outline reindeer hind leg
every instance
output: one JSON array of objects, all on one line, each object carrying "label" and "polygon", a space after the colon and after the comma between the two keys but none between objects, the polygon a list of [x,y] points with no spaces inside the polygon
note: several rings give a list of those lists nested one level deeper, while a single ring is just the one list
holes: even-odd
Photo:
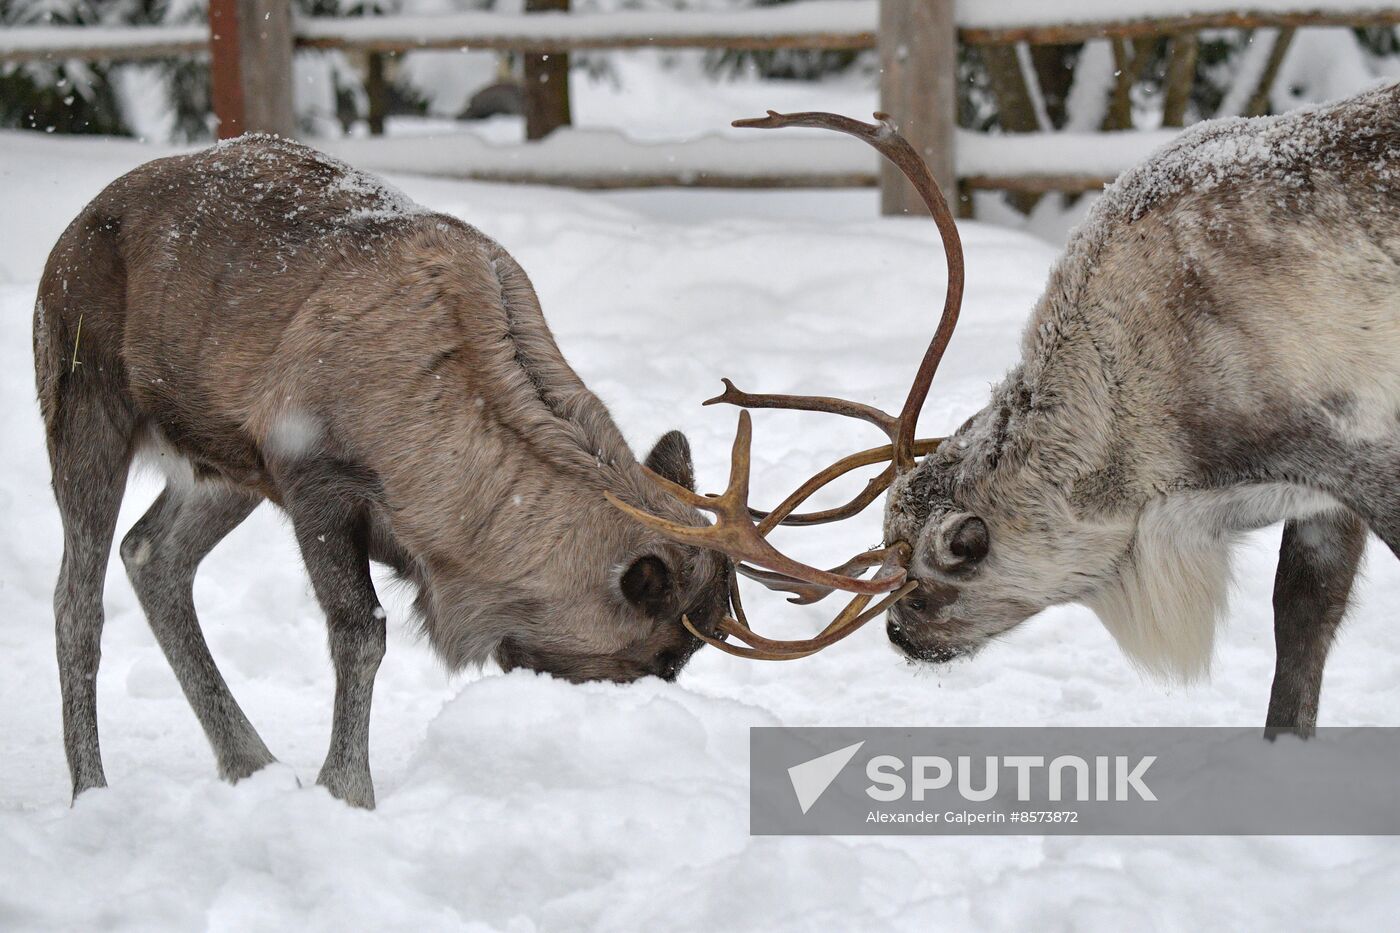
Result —
[{"label": "reindeer hind leg", "polygon": [[123,498],[132,450],[135,419],[121,397],[104,392],[86,371],[63,376],[67,391],[60,391],[47,423],[54,491],[62,521],[64,549],[54,600],[56,645],[61,688],[64,741],[75,798],[86,789],[107,785],[99,745],[96,703],[96,682],[101,652],[104,580],[119,509]]},{"label": "reindeer hind leg", "polygon": [[196,570],[208,553],[252,512],[261,499],[216,483],[200,483],[191,487],[171,483],[125,537],[119,552],[153,631],[213,749],[221,776],[232,782],[247,776],[275,760],[230,692],[208,648],[195,611],[193,589]]}]

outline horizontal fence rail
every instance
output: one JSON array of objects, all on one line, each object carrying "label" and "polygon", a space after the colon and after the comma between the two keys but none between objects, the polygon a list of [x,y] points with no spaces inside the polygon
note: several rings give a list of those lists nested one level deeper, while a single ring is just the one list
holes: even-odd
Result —
[{"label": "horizontal fence rail", "polygon": [[[685,141],[639,143],[614,130],[564,128],[537,143],[492,145],[469,133],[440,137],[429,147],[416,137],[350,138],[320,141],[322,148],[364,168],[495,182],[549,184],[585,189],[608,189],[634,187],[865,187],[877,185],[880,157],[860,142],[835,136],[781,136],[732,139],[707,136]],[[1097,190],[1176,135],[1170,130],[1110,134],[1067,133],[986,134],[960,128],[955,135],[956,170],[962,187],[972,190],[1014,190],[1039,193],[1055,191],[1080,192]],[[1110,135],[1108,143],[1097,146],[1090,160],[1077,155],[1087,143],[1095,143]],[[1027,175],[1025,166],[1034,164],[1037,175]]]},{"label": "horizontal fence rail", "polygon": [[[782,6],[719,12],[626,11],[606,13],[547,13],[525,14],[467,13],[433,16],[392,16],[339,19],[312,17],[294,21],[294,36],[297,47],[395,53],[419,50],[488,50],[553,53],[587,50],[645,48],[728,48],[746,50],[773,50],[791,48],[857,50],[877,47],[878,0],[809,0]],[[1041,22],[958,26],[958,40],[965,45],[1068,44],[1099,38],[1145,38],[1226,28],[1383,27],[1400,25],[1400,7],[1325,8],[1309,10],[1249,9],[1084,22]],[[207,50],[209,35],[205,26],[13,26],[0,29],[0,62],[18,63],[43,60],[126,61],[189,56]]]},{"label": "horizontal fence rail", "polygon": [[306,18],[296,22],[296,40],[299,47],[397,52],[431,49],[489,50],[554,53],[583,50],[643,48],[824,49],[856,49],[875,48],[878,13],[878,0],[812,0],[798,4],[721,12],[628,11],[604,13],[545,13],[523,14],[467,13],[437,16],[387,17],[346,19]]},{"label": "horizontal fence rail", "polygon": [[[1273,75],[1297,27],[1400,27],[1400,5],[1294,0],[1159,0],[1157,16],[1121,17],[1122,0],[1079,0],[1071,6],[1024,0],[810,0],[780,6],[721,11],[528,12],[523,14],[472,12],[431,16],[403,16],[283,19],[270,42],[265,19],[279,0],[211,0],[211,8],[242,23],[245,34],[232,48],[264,40],[280,59],[263,64],[243,48],[243,97],[256,101],[267,95],[257,76],[290,64],[291,48],[341,51],[366,55],[372,128],[382,129],[385,57],[424,50],[512,52],[539,59],[586,50],[639,48],[769,50],[789,49],[880,50],[884,74],[882,105],[910,121],[910,113],[947,115],[923,122],[928,138],[914,141],[934,159],[945,190],[999,190],[1031,194],[1096,191],[1171,135],[1173,131],[1096,133],[1090,161],[1059,156],[1065,133],[1037,132],[990,135],[952,129],[951,38],[970,46],[1059,45],[1106,38],[1116,42],[1161,37],[1190,42],[1202,31],[1218,29],[1278,29],[1268,74]],[[877,183],[877,163],[870,157],[813,164],[812,151],[796,147],[788,158],[774,160],[766,149],[715,137],[675,145],[673,152],[622,138],[583,144],[584,134],[560,133],[517,147],[493,147],[449,137],[431,143],[461,158],[423,157],[423,140],[382,139],[323,143],[368,166],[490,180],[600,188],[660,186],[788,187],[871,185]],[[211,30],[205,26],[97,26],[16,26],[0,28],[0,67],[47,61],[140,61],[208,55]],[[555,94],[567,124],[568,104],[558,87],[525,87],[531,101]],[[913,199],[886,198],[887,213],[919,208]],[[1250,113],[1265,105],[1269,77],[1255,91]],[[1182,112],[1190,74],[1173,92]],[[220,112],[221,129],[243,127]],[[220,53],[215,49],[215,85],[219,87]],[[587,146],[601,146],[604,158]]]},{"label": "horizontal fence rail", "polygon": [[982,27],[959,27],[959,40],[967,45],[1007,45],[1023,42],[1034,45],[1072,44],[1099,38],[1144,38],[1200,32],[1204,30],[1235,28],[1246,29],[1320,27],[1380,27],[1400,25],[1400,6],[1386,9],[1328,9],[1294,12],[1251,10],[1121,19],[1096,22],[1058,24],[1054,23]]},{"label": "horizontal fence rail", "polygon": [[59,60],[101,61],[135,61],[184,57],[207,53],[210,39],[208,26],[202,25],[151,27],[129,26],[17,26],[0,28],[0,63],[22,63]]}]

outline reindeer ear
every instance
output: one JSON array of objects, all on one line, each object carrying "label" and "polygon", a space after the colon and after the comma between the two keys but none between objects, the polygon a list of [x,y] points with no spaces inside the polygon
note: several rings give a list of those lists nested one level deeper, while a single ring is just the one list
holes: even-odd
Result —
[{"label": "reindeer ear", "polygon": [[623,574],[620,580],[620,589],[628,601],[655,614],[661,614],[668,604],[672,585],[671,574],[665,562],[655,555],[646,555],[633,562]]},{"label": "reindeer ear", "polygon": [[694,491],[696,487],[690,445],[684,434],[677,430],[671,430],[661,437],[645,460],[645,466],[652,471],[677,484]]},{"label": "reindeer ear", "polygon": [[973,515],[962,516],[950,532],[948,539],[948,548],[951,555],[956,559],[969,564],[979,563],[987,555],[990,545],[990,537],[989,530],[983,520]]},{"label": "reindeer ear", "polygon": [[921,535],[918,550],[920,559],[941,571],[952,573],[967,572],[975,569],[988,554],[990,547],[990,532],[985,522],[974,514],[963,512],[950,512],[939,521],[930,524]]}]

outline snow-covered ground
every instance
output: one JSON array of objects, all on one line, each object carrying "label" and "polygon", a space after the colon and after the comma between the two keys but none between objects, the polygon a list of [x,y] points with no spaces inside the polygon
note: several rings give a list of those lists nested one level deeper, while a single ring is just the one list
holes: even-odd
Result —
[{"label": "snow-covered ground", "polygon": [[[380,809],[354,812],[311,785],[328,735],[332,685],[323,626],[285,521],[265,505],[211,555],[196,586],[204,628],[231,687],[282,764],[234,788],[218,782],[205,743],[117,565],[109,573],[100,708],[109,787],[68,806],[50,606],[60,547],[31,375],[30,319],[36,281],[48,248],[71,217],[106,182],[154,153],[141,145],[9,134],[0,145],[0,579],[0,929],[845,930],[1380,928],[1400,910],[1400,840],[1358,838],[751,838],[748,834],[747,733],[750,725],[1262,724],[1273,660],[1269,598],[1277,528],[1254,535],[1239,556],[1235,601],[1209,683],[1174,689],[1139,678],[1086,609],[1048,611],[968,663],[933,671],[902,663],[875,624],[826,654],[791,664],[750,664],[705,650],[675,683],[571,686],[527,673],[446,674],[414,631],[403,591],[388,590],[391,644],[377,683],[371,745]],[[725,374],[756,390],[832,392],[895,406],[930,331],[944,276],[930,223],[874,218],[874,192],[580,194],[406,178],[394,180],[421,202],[476,224],[508,246],[533,277],[562,348],[640,449],[673,425],[690,432],[705,487],[721,484],[734,414],[698,405]],[[957,426],[1015,355],[1019,328],[1055,256],[1055,248],[1022,234],[971,222],[963,226],[969,277],[964,319],[921,422],[929,435]],[[1400,565],[1377,545],[1328,668],[1322,723],[1400,725]],[[825,461],[877,440],[860,426],[764,412],[756,415],[755,500],[771,501]],[[877,514],[845,526],[784,533],[782,543],[819,564],[879,539]],[[825,612],[754,593],[751,614],[766,632],[812,633]],[[158,489],[149,476],[132,486],[120,529],[130,526]]]}]

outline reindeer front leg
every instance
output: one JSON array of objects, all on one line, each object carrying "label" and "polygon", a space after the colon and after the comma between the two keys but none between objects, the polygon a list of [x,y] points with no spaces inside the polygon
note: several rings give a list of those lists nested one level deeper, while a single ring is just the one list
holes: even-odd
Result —
[{"label": "reindeer front leg", "polygon": [[1351,511],[1338,511],[1286,523],[1273,596],[1277,660],[1266,725],[1266,736],[1289,731],[1309,736],[1314,731],[1324,666],[1330,645],[1344,614],[1367,538],[1367,526]]},{"label": "reindeer front leg", "polygon": [[368,754],[370,714],[374,679],[385,650],[385,617],[372,584],[369,563],[369,525],[364,502],[346,497],[346,477],[318,472],[298,478],[286,500],[303,558],[319,603],[327,616],[330,650],[336,676],[336,686],[331,741],[318,781],[335,796],[355,806],[373,810],[375,799]]}]

